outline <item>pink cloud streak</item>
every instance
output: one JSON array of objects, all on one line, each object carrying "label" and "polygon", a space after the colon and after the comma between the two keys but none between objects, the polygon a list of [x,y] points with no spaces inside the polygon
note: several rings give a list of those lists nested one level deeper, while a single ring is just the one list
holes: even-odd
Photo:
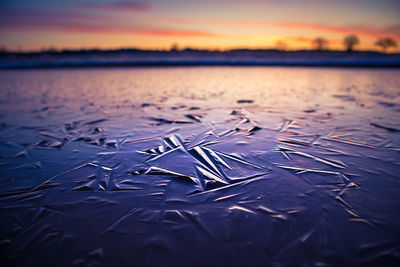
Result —
[{"label": "pink cloud streak", "polygon": [[39,11],[19,11],[18,13],[0,12],[0,31],[54,31],[80,33],[117,34],[129,34],[155,36],[196,37],[210,37],[223,36],[218,34],[207,31],[201,31],[152,26],[140,26],[118,20],[118,17],[99,15],[92,15],[73,13],[59,13]]},{"label": "pink cloud streak", "polygon": [[153,6],[151,2],[139,1],[133,1],[135,2],[127,1],[117,1],[117,2],[105,4],[98,4],[100,3],[92,4],[85,4],[77,5],[77,7],[81,8],[98,10],[105,11],[127,12],[143,12],[152,10]]}]

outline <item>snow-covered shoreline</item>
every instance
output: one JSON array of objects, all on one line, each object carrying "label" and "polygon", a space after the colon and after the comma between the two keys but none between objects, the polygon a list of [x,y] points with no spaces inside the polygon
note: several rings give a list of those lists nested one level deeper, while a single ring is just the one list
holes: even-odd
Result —
[{"label": "snow-covered shoreline", "polygon": [[337,67],[362,67],[385,68],[400,68],[400,54],[386,54],[375,52],[354,52],[350,53],[341,51],[281,51],[259,50],[211,51],[200,51],[196,50],[190,51],[186,50],[180,51],[157,51],[123,50],[104,51],[98,50],[92,50],[88,51],[70,51],[46,53],[14,53],[6,54],[0,57],[0,69],[41,68],[95,67],[118,67],[175,66],[282,66]]}]

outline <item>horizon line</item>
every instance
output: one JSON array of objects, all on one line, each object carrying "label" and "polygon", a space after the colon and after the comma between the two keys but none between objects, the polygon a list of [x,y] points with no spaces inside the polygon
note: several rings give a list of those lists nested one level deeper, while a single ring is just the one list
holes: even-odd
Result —
[{"label": "horizon line", "polygon": [[[129,47],[107,48],[96,47],[84,48],[59,48],[53,47],[37,49],[28,50],[8,49],[4,47],[0,47],[0,54],[33,54],[50,53],[54,54],[66,52],[96,52],[94,51],[108,52],[129,50],[133,50],[145,52],[183,52],[188,51],[211,52],[228,52],[244,50],[249,51],[253,51],[296,52],[342,52],[349,53],[349,52],[344,49],[332,49],[326,48],[322,50],[314,49],[310,48],[286,49],[282,49],[271,47],[261,47],[257,48],[253,47],[243,47],[221,48],[212,48],[190,47],[174,48],[173,44],[171,48],[155,48]],[[371,52],[385,54],[400,54],[400,49],[391,50],[384,52],[378,48],[376,49],[355,49],[352,51],[350,53],[364,52]]]}]

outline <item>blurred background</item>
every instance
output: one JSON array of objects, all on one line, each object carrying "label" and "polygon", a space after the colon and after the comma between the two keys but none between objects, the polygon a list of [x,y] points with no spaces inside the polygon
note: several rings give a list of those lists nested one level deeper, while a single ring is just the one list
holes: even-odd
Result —
[{"label": "blurred background", "polygon": [[85,49],[110,49],[135,48],[149,50],[179,50],[190,49],[213,50],[248,49],[305,50],[348,50],[398,52],[400,37],[400,1],[396,0],[318,0],[282,0],[251,0],[247,1],[233,0],[212,1],[208,0],[170,0],[166,1],[156,0],[143,1],[115,0],[86,1],[66,0],[55,1],[47,0],[28,1],[24,0],[5,1],[0,2],[0,45],[2,52],[58,51],[68,49],[76,50]]}]

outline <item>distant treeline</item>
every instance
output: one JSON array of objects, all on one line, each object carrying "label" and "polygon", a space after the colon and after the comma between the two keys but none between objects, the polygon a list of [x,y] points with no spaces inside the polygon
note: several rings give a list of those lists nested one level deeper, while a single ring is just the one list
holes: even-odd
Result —
[{"label": "distant treeline", "polygon": [[[378,46],[385,54],[390,48],[394,48],[398,47],[396,42],[393,38],[389,37],[381,37],[376,40],[375,45],[376,46]],[[354,50],[356,46],[360,44],[360,39],[355,35],[347,35],[343,40],[343,44],[346,51],[350,52]],[[327,50],[329,46],[329,40],[326,39],[322,37],[318,37],[313,40],[313,48],[318,51]],[[282,45],[281,43],[280,46]]]},{"label": "distant treeline", "polygon": [[22,57],[31,56],[43,56],[47,55],[58,56],[80,56],[101,55],[108,56],[123,55],[154,56],[164,56],[171,55],[175,56],[184,55],[190,55],[199,56],[203,55],[212,56],[230,56],[228,55],[237,56],[272,56],[276,55],[289,57],[294,56],[314,55],[318,56],[323,55],[329,56],[340,55],[347,55],[351,52],[352,56],[376,56],[378,55],[383,56],[385,55],[390,56],[399,55],[400,53],[385,54],[384,52],[372,51],[354,51],[332,50],[319,49],[311,50],[291,50],[269,49],[247,49],[217,50],[211,50],[187,48],[180,50],[150,50],[134,48],[123,48],[121,49],[81,49],[77,50],[69,49],[60,50],[50,49],[47,50],[26,52],[22,51],[14,51],[0,50],[0,56],[4,57],[13,56],[24,56]]}]

